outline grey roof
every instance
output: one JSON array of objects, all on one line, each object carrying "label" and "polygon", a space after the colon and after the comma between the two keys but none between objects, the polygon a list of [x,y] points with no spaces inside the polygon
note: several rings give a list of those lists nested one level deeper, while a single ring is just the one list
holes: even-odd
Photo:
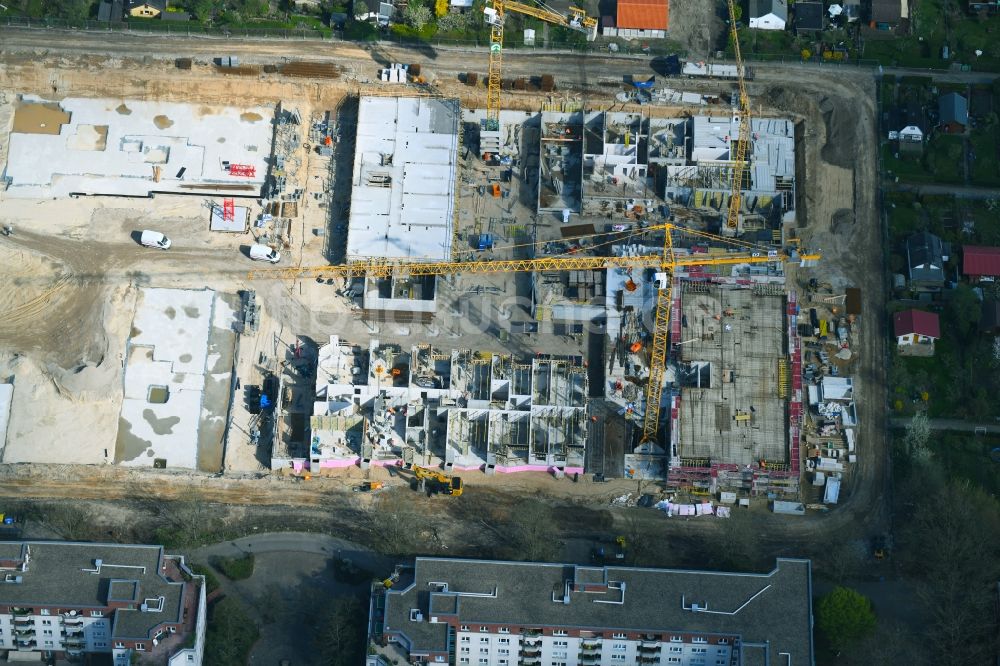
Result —
[{"label": "grey roof", "polygon": [[[792,663],[812,663],[811,569],[809,560],[778,559],[776,568],[768,574],[749,574],[617,567],[580,567],[571,565],[428,558],[416,559],[413,583],[404,589],[391,590],[386,594],[384,632],[406,635],[412,654],[448,650],[448,623],[431,621],[431,604],[435,613],[445,613],[439,597],[449,595],[456,598],[458,621],[462,624],[505,624],[533,627],[578,628],[664,633],[669,631],[740,636],[742,643],[770,643],[772,663],[777,663],[777,653],[790,653]],[[571,585],[596,579],[616,585],[605,591],[571,592]],[[421,610],[422,621],[410,620],[412,609]],[[691,611],[691,604],[697,604],[704,610],[725,612],[719,613]],[[447,583],[447,591],[440,590],[440,583]]]},{"label": "grey roof", "polygon": [[124,0],[104,0],[99,4],[98,15],[98,20],[103,22],[116,21],[121,21],[124,13]]},{"label": "grey roof", "polygon": [[906,247],[910,281],[925,282],[943,282],[944,275],[943,245],[940,238],[927,232],[920,232],[909,237],[906,242]]},{"label": "grey roof", "polygon": [[872,0],[872,21],[879,23],[883,23],[893,25],[900,21],[902,14],[901,0]]},{"label": "grey roof", "polygon": [[[21,577],[21,583],[0,583],[0,603],[30,607],[42,605],[81,610],[107,608],[109,597],[119,601],[136,599],[135,610],[116,609],[112,638],[148,638],[151,631],[163,623],[178,623],[182,621],[183,603],[183,583],[169,581],[159,573],[164,551],[160,546],[103,544],[60,542],[17,542],[6,546],[3,557],[22,560],[27,556],[27,567],[12,574]],[[162,612],[144,612],[138,607],[148,599],[156,607],[161,596],[163,600]],[[97,560],[101,560],[100,572],[95,572]],[[12,557],[13,548],[19,553]]]},{"label": "grey roof", "polygon": [[980,330],[993,332],[1000,329],[1000,301],[990,300],[984,300],[982,304],[982,315],[980,321]]},{"label": "grey roof", "polygon": [[788,12],[788,8],[786,0],[749,0],[749,10],[751,18],[758,18],[769,14],[773,14],[787,22]]},{"label": "grey roof", "polygon": [[939,111],[939,119],[941,124],[945,124],[956,123],[964,125],[968,125],[968,101],[964,96],[953,92],[941,96],[938,103]]},{"label": "grey roof", "polygon": [[795,15],[794,26],[796,30],[821,30],[823,26],[823,2],[797,2],[795,5]]}]

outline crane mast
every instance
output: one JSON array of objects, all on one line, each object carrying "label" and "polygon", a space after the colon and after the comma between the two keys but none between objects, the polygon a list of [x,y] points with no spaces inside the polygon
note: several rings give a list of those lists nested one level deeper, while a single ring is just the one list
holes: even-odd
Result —
[{"label": "crane mast", "polygon": [[732,152],[733,164],[732,187],[725,227],[727,233],[734,235],[738,232],[742,197],[743,179],[746,168],[746,156],[750,140],[750,107],[745,78],[745,68],[740,48],[734,0],[727,0],[730,22],[730,29],[733,45],[737,71],[738,99],[738,110],[733,118],[738,122],[738,135],[735,148]]},{"label": "crane mast", "polygon": [[483,130],[495,132],[500,130],[499,121],[502,75],[502,55],[505,17],[508,12],[514,12],[540,19],[546,22],[586,33],[589,42],[596,38],[597,20],[587,16],[585,11],[576,7],[570,7],[568,13],[564,14],[543,6],[535,6],[512,0],[492,0],[492,7],[484,8],[484,16],[491,30],[490,54],[487,87],[487,111]]}]

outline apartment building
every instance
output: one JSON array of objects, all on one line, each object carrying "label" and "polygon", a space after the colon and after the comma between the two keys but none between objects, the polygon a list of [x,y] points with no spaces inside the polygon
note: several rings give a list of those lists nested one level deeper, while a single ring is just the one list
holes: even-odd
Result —
[{"label": "apartment building", "polygon": [[[129,664],[133,652],[144,653],[152,663],[201,665],[205,606],[202,579],[186,569],[182,558],[165,555],[162,546],[25,541],[0,544],[0,656],[25,658],[27,653],[42,653],[41,657],[82,657],[88,653],[111,653],[115,664]],[[182,648],[187,635],[196,631],[195,648]]]},{"label": "apartment building", "polygon": [[756,574],[425,558],[417,558],[413,568],[402,572],[390,590],[376,584],[373,591],[369,622],[370,652],[366,666],[382,666],[399,661],[414,664],[455,664],[459,666],[620,666],[641,664],[691,666],[741,666],[753,664],[813,664],[810,560],[778,559],[773,572]]}]

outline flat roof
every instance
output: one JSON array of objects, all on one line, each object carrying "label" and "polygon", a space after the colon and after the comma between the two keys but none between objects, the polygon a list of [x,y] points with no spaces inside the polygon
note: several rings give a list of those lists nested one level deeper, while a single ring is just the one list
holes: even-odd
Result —
[{"label": "flat roof", "polygon": [[779,362],[787,357],[785,347],[785,297],[780,295],[766,295],[745,289],[682,283],[681,308],[682,322],[679,356],[684,368],[692,368],[683,384],[680,405],[679,455],[684,458],[707,458],[715,462],[746,465],[762,460],[787,461],[788,455],[785,398],[781,397]]},{"label": "flat roof", "polygon": [[140,303],[134,316],[126,366],[116,461],[126,465],[152,466],[157,458],[165,459],[168,467],[197,468],[198,441],[206,379],[209,335],[212,324],[215,292],[211,290],[192,290],[148,288],[142,290]]},{"label": "flat roof", "polygon": [[[438,613],[446,605],[436,597],[448,595],[456,597],[457,622],[469,625],[508,625],[535,627],[596,629],[650,632],[702,633],[741,636],[741,643],[769,643],[773,661],[778,653],[790,653],[792,663],[812,663],[811,566],[808,560],[778,559],[774,570],[766,574],[754,574],[617,567],[582,567],[573,565],[428,558],[416,558],[413,583],[405,589],[391,590],[386,595],[384,631],[402,633],[412,642],[412,651],[446,651],[448,647],[448,623],[429,623],[431,598]],[[614,585],[603,591],[573,591],[573,583],[592,583],[596,580]],[[411,620],[411,608],[423,611],[423,620]],[[447,591],[441,591],[441,583],[447,583]],[[702,611],[691,610],[695,603]]]},{"label": "flat roof", "polygon": [[347,257],[349,261],[379,258],[437,261],[450,259],[453,233],[460,109],[458,100],[444,99],[395,97],[362,97],[359,106],[350,213],[347,240]]},{"label": "flat roof", "polygon": [[[149,633],[162,623],[181,623],[183,606],[183,583],[170,581],[160,574],[163,552],[162,546],[27,541],[6,544],[5,556],[19,561],[29,554],[27,568],[11,573],[21,579],[20,583],[4,583],[2,603],[18,606],[54,606],[65,610],[107,607],[109,598],[129,591],[138,602],[135,610],[119,609],[115,611],[112,635],[116,638],[149,638]],[[142,611],[137,606],[149,599],[153,608],[162,596],[162,611]]]},{"label": "flat roof", "polygon": [[[4,175],[11,180],[7,196],[33,198],[61,197],[73,193],[136,196],[146,196],[151,192],[202,193],[259,196],[267,173],[271,147],[273,108],[222,106],[130,100],[67,98],[53,104],[25,94],[17,104],[14,129],[9,136],[9,155]],[[224,163],[253,166],[255,173],[251,178],[230,174]]]}]

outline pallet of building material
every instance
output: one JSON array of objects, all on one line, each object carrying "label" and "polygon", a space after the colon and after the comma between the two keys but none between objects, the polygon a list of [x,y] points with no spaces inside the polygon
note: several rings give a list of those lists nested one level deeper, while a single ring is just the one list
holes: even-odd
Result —
[{"label": "pallet of building material", "polygon": [[282,203],[281,208],[281,217],[290,218],[297,217],[297,202],[292,201]]},{"label": "pallet of building material", "polygon": [[280,73],[285,76],[309,78],[338,78],[341,72],[341,68],[331,63],[321,63],[297,61],[283,64],[279,67]]},{"label": "pallet of building material", "polygon": [[175,65],[177,69],[186,70],[192,70],[193,62],[192,58],[177,58],[175,61]]},{"label": "pallet of building material", "polygon": [[245,65],[231,66],[215,65],[215,69],[217,73],[228,75],[243,76],[255,76],[260,74],[262,68],[258,65]]}]

